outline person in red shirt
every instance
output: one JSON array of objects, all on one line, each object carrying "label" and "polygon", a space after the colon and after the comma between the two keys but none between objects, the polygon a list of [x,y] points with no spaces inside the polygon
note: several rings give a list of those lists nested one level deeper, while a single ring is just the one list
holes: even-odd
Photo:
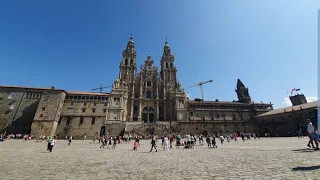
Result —
[{"label": "person in red shirt", "polygon": [[172,148],[172,145],[174,140],[174,136],[172,135],[171,134],[169,141],[170,139],[170,148]]}]

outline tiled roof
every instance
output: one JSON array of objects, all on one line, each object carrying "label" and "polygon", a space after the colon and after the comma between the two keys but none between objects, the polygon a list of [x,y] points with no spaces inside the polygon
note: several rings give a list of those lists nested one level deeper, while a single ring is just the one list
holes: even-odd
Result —
[{"label": "tiled roof", "polygon": [[237,102],[235,101],[236,102],[228,101],[221,101],[215,102],[217,101],[198,101],[190,100],[187,102],[194,104],[226,104],[241,105],[253,105],[251,104],[260,105],[273,105],[269,103],[250,103],[252,104],[244,103]]},{"label": "tiled roof", "polygon": [[302,109],[302,110],[307,109],[317,108],[318,106],[318,101],[314,101],[314,102],[307,103],[299,105],[294,106],[290,106],[285,108],[276,109],[262,114],[255,117],[262,117],[269,116],[273,115],[278,114],[286,113],[294,111],[298,111]]},{"label": "tiled roof", "polygon": [[104,93],[90,92],[85,92],[71,91],[66,91],[68,94],[73,95],[94,95],[105,96],[109,96],[109,93]]},{"label": "tiled roof", "polygon": [[0,88],[17,88],[26,89],[30,89],[45,90],[52,90],[63,91],[65,91],[61,89],[57,89],[45,88],[40,88],[34,87],[20,86],[0,86]]},{"label": "tiled roof", "polygon": [[66,91],[62,89],[58,89],[44,88],[31,87],[21,86],[0,86],[0,88],[13,88],[28,89],[41,90],[45,90],[62,91],[69,93],[67,94],[83,95],[94,95],[107,96],[110,94],[108,93],[104,93],[90,92],[86,92],[70,91]]}]

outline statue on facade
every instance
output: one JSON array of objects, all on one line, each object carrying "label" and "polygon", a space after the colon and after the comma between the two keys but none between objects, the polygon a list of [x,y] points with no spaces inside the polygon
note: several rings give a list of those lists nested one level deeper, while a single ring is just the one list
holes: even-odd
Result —
[{"label": "statue on facade", "polygon": [[119,78],[117,78],[115,83],[115,87],[116,89],[120,88],[120,82]]}]

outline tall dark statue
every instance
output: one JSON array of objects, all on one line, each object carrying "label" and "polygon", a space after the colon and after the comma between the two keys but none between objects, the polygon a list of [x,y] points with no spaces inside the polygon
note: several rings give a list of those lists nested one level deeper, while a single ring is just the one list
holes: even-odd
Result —
[{"label": "tall dark statue", "polygon": [[237,82],[237,89],[234,91],[236,92],[238,97],[238,101],[242,103],[251,103],[251,97],[250,97],[248,88],[245,87],[243,83],[242,83],[240,79],[238,79]]}]

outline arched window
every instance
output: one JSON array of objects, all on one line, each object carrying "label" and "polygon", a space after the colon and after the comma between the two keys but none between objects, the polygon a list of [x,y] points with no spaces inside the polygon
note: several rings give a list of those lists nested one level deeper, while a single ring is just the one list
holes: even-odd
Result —
[{"label": "arched window", "polygon": [[127,67],[128,63],[128,59],[125,59],[125,64]]},{"label": "arched window", "polygon": [[134,117],[138,116],[138,106],[135,104],[133,108],[133,115]]},{"label": "arched window", "polygon": [[151,94],[152,96],[151,90],[147,90],[146,93],[146,98],[152,99],[151,98]]},{"label": "arched window", "polygon": [[130,59],[130,65],[133,65],[133,59]]},{"label": "arched window", "polygon": [[173,68],[173,64],[171,63],[170,62],[170,67]]},{"label": "arched window", "polygon": [[154,111],[152,107],[145,107],[142,112],[142,118],[143,122],[148,123],[153,123],[154,119]]}]

